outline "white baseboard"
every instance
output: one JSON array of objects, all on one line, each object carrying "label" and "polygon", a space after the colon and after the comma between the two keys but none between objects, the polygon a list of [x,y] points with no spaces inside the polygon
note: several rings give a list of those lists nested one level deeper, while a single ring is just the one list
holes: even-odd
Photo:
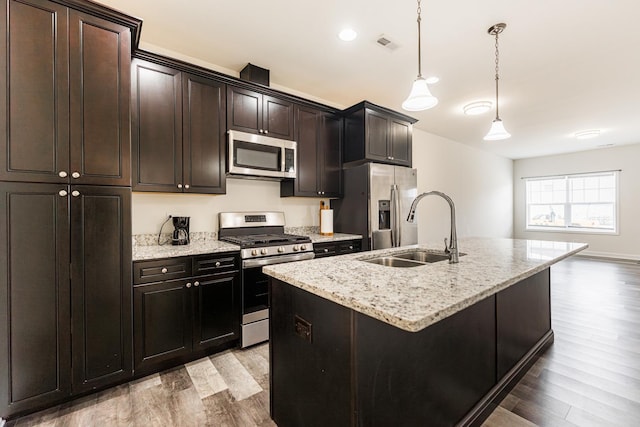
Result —
[{"label": "white baseboard", "polygon": [[614,259],[634,261],[640,261],[640,255],[627,254],[606,252],[601,252],[585,250],[577,254],[579,256],[602,258]]}]

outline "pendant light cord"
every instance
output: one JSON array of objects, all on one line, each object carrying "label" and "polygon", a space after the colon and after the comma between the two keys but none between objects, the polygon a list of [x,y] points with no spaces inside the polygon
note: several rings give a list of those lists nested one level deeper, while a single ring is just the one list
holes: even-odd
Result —
[{"label": "pendant light cord", "polygon": [[499,83],[498,85],[499,77],[499,50],[498,41],[499,31],[495,31],[495,72],[496,94],[496,120],[500,120],[499,115],[498,93],[498,89]]},{"label": "pendant light cord", "polygon": [[417,12],[418,18],[417,16],[418,32],[418,78],[422,78],[421,69],[421,0],[417,0],[418,7],[417,8]]}]

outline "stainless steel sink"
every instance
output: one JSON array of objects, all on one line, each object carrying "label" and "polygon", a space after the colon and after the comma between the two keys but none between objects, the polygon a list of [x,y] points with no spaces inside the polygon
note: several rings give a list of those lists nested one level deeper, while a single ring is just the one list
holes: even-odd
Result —
[{"label": "stainless steel sink", "polygon": [[367,259],[362,259],[364,261],[385,266],[398,267],[416,267],[424,264],[424,263],[388,256],[383,256],[375,258]]},{"label": "stainless steel sink", "polygon": [[449,255],[444,253],[443,254],[423,251],[413,251],[411,252],[394,255],[395,258],[399,258],[416,261],[423,263],[432,263],[447,260],[449,260]]},{"label": "stainless steel sink", "polygon": [[[432,263],[450,260],[449,259],[449,254],[442,252],[429,251],[416,249],[391,255],[369,258],[358,258],[362,261],[385,266],[406,268],[409,267],[415,267]],[[467,254],[461,253],[458,255],[462,256]]]}]

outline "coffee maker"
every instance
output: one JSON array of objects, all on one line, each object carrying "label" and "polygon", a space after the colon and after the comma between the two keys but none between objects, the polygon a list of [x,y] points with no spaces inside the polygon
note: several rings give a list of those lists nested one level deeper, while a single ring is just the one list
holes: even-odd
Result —
[{"label": "coffee maker", "polygon": [[172,236],[172,245],[186,245],[190,243],[189,234],[189,223],[190,217],[184,217],[174,216],[173,218],[172,216],[174,229]]}]

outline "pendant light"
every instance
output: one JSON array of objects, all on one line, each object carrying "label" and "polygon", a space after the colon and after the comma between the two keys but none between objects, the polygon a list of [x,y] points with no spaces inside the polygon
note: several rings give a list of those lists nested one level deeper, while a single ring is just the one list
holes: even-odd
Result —
[{"label": "pendant light", "polygon": [[498,36],[506,27],[506,23],[498,23],[488,29],[488,34],[495,36],[495,75],[496,97],[496,117],[493,121],[490,130],[484,138],[484,140],[500,140],[510,138],[511,136],[506,130],[502,121],[499,116],[498,94],[499,74],[499,59]]},{"label": "pendant light", "polygon": [[412,86],[411,92],[406,100],[402,104],[402,109],[409,111],[420,111],[429,109],[437,105],[438,99],[431,94],[426,81],[421,73],[421,0],[418,0],[417,14],[418,14],[417,22],[418,26],[418,75]]}]

